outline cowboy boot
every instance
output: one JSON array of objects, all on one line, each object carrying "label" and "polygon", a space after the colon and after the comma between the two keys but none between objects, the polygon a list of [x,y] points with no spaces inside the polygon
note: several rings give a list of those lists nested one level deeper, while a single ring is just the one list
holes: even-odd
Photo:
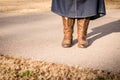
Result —
[{"label": "cowboy boot", "polygon": [[77,19],[77,26],[78,40],[78,47],[80,48],[84,48],[88,46],[88,41],[86,39],[88,26],[89,24],[89,20],[90,22],[89,18],[84,18],[82,19]]},{"label": "cowboy boot", "polygon": [[62,42],[62,46],[65,48],[71,47],[72,45],[72,41],[73,35],[72,37],[73,32],[73,28],[75,20],[74,18],[62,17],[63,21],[64,30],[63,28],[64,33],[64,37]]}]

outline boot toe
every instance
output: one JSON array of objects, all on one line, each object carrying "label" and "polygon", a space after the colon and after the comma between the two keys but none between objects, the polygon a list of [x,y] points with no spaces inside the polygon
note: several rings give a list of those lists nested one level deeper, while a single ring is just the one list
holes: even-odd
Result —
[{"label": "boot toe", "polygon": [[81,44],[77,46],[80,48],[87,48],[87,45]]},{"label": "boot toe", "polygon": [[71,47],[71,44],[62,44],[62,47],[67,48]]},{"label": "boot toe", "polygon": [[78,45],[79,48],[87,48],[88,44],[87,40],[86,42],[82,44],[80,42]]}]

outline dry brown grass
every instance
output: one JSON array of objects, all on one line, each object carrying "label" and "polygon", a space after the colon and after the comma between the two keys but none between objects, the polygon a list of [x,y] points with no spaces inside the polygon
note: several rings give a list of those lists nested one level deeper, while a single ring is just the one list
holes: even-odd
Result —
[{"label": "dry brown grass", "polygon": [[120,74],[115,73],[111,72],[104,71],[100,70],[95,70],[87,68],[78,67],[72,66],[63,65],[61,64],[49,63],[42,61],[35,61],[21,58],[17,58],[8,56],[0,55],[0,80],[120,80]]},{"label": "dry brown grass", "polygon": [[[0,12],[3,13],[8,13],[12,12],[17,13],[28,13],[39,12],[50,11],[51,3],[52,0],[0,0]],[[120,0],[106,0],[107,8],[110,9],[112,8],[113,10],[115,8],[120,9]]]},{"label": "dry brown grass", "polygon": [[8,12],[23,13],[40,12],[49,11],[50,10],[51,2],[50,0],[0,0],[0,12],[8,13]]},{"label": "dry brown grass", "polygon": [[106,3],[107,7],[106,5],[107,9],[120,9],[120,0],[106,0]]}]

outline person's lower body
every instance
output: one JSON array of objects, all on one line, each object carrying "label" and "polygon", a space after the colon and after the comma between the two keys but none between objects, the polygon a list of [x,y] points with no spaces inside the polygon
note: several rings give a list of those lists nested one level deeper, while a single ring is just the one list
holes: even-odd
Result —
[{"label": "person's lower body", "polygon": [[72,38],[73,30],[75,19],[77,19],[77,27],[78,31],[77,29],[78,37],[78,47],[83,48],[88,46],[88,43],[86,39],[88,26],[90,20],[94,20],[99,18],[105,15],[106,15],[105,2],[105,0],[68,0],[70,1],[66,0],[52,0],[52,5],[51,10],[52,12],[61,16],[65,16],[66,17],[62,17],[63,21],[64,29],[64,38],[62,42],[62,46],[66,48],[67,47],[71,47],[72,45]]},{"label": "person's lower body", "polygon": [[[62,46],[65,48],[71,47],[72,45],[73,38],[73,34],[74,30],[73,31],[74,28],[75,18],[71,18],[65,17],[63,16],[62,18],[63,22],[64,30],[63,28],[64,33],[64,37],[62,42]],[[86,39],[88,26],[89,24],[89,20],[90,22],[89,18],[77,18],[77,26],[78,40],[78,47],[80,48],[84,48],[88,46],[88,43]]]}]

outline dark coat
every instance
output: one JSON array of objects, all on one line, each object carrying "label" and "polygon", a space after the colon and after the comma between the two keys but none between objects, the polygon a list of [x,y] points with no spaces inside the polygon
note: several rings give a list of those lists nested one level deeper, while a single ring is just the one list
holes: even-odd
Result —
[{"label": "dark coat", "polygon": [[95,19],[100,17],[106,14],[105,7],[105,5],[104,0],[52,0],[52,7],[51,9],[53,12],[62,16],[64,16],[72,18],[81,18],[90,17],[90,19]]}]

